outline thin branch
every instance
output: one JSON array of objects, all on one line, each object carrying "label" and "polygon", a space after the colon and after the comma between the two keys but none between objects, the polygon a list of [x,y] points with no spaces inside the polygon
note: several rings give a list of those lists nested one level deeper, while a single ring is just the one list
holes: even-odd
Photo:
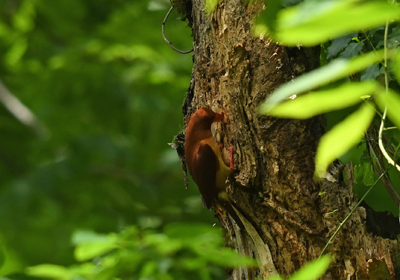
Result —
[{"label": "thin branch", "polygon": [[12,115],[22,123],[28,127],[33,130],[38,137],[43,137],[45,138],[49,136],[49,132],[47,128],[42,124],[29,108],[24,105],[18,98],[9,91],[7,87],[3,84],[0,79],[0,102],[4,104],[4,105]]},{"label": "thin branch", "polygon": [[169,16],[173,9],[173,7],[172,5],[168,12],[162,23],[162,34],[165,41],[172,49],[182,54],[187,54],[193,52],[194,49],[192,48],[191,50],[187,51],[183,51],[178,49],[172,45],[172,42],[171,42],[166,38],[165,33],[165,24]]},{"label": "thin branch", "polygon": [[[376,130],[371,128],[366,134],[367,150],[370,156],[370,163],[374,171],[378,176],[384,173],[384,160],[381,153],[379,153],[380,149],[377,148],[376,143],[377,142],[372,139],[376,139]],[[390,195],[393,200],[396,204],[399,209],[400,205],[400,195],[394,187],[387,173],[382,179],[382,183]],[[375,158],[375,161],[372,159]]]},{"label": "thin branch", "polygon": [[333,241],[336,236],[340,230],[351,216],[359,206],[373,188],[381,179],[386,173],[387,171],[386,169],[381,175],[367,191],[361,198],[354,208],[351,211],[346,217],[339,225],[335,232],[334,233],[326,244],[321,253],[319,257],[320,258],[324,253],[328,247]]},{"label": "thin branch", "polygon": [[[385,148],[383,144],[382,137],[386,115],[387,113],[387,106],[386,106],[383,113],[380,126],[378,137],[378,141],[379,147],[384,157],[385,157],[389,164],[395,166],[398,171],[400,171],[400,166],[396,164],[392,158],[390,157]],[[388,81],[387,64],[387,42],[389,25],[389,21],[386,21],[384,37],[384,66],[385,88],[385,92],[387,95],[389,85]]]}]

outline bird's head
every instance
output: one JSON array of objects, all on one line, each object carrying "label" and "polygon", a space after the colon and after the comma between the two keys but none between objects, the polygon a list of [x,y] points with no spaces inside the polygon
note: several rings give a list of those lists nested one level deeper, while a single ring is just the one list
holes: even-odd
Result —
[{"label": "bird's head", "polygon": [[204,127],[208,128],[212,126],[210,125],[215,122],[219,122],[223,120],[224,116],[223,114],[216,113],[210,109],[205,107],[198,109],[191,117],[188,123],[191,123],[197,127]]}]

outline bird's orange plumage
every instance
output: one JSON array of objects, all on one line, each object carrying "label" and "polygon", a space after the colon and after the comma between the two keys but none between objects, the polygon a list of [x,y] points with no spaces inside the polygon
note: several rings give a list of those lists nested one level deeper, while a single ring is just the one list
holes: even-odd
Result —
[{"label": "bird's orange plumage", "polygon": [[225,183],[227,178],[232,172],[233,166],[231,162],[231,168],[227,167],[224,162],[219,148],[211,132],[211,123],[223,120],[223,114],[218,114],[207,108],[201,108],[194,113],[190,118],[186,129],[185,150],[185,155],[186,161],[189,171],[198,187],[202,196],[204,205],[209,209],[217,203],[224,208],[242,229],[243,225],[232,206],[226,191]]}]

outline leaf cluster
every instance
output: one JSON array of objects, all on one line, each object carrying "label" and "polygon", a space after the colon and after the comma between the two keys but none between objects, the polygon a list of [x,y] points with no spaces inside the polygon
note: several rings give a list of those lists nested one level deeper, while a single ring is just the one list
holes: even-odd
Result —
[{"label": "leaf cluster", "polygon": [[117,279],[188,279],[212,279],[223,276],[224,272],[220,267],[254,266],[254,260],[243,256],[238,256],[234,250],[226,248],[221,249],[223,242],[221,231],[208,225],[195,223],[187,224],[172,223],[166,226],[162,232],[148,231],[142,231],[133,225],[116,234],[99,234],[89,230],[77,230],[72,237],[72,242],[75,246],[74,255],[78,263],[68,267],[50,264],[43,264],[27,268],[26,273],[32,276],[53,279],[94,279],[98,280]]},{"label": "leaf cluster", "polygon": [[[299,77],[277,89],[260,108],[261,113],[278,117],[304,119],[327,113],[330,130],[322,137],[317,151],[315,163],[315,178],[320,179],[325,177],[327,168],[335,159],[340,158],[345,161],[354,160],[357,183],[356,188],[362,195],[367,189],[362,189],[362,185],[370,186],[385,169],[393,167],[389,172],[394,184],[385,184],[388,193],[380,183],[380,193],[375,201],[367,200],[376,210],[391,210],[397,217],[399,203],[398,188],[394,187],[399,180],[400,167],[397,163],[400,138],[399,130],[400,124],[400,104],[399,87],[400,75],[399,30],[400,9],[397,3],[388,3],[384,1],[315,1],[309,0],[293,6],[284,8],[285,2],[273,7],[275,14],[275,21],[262,15],[254,29],[254,34],[259,34],[267,31],[281,44],[289,46],[322,46],[321,59],[321,67]],[[392,202],[388,204],[382,198],[389,199],[388,191]],[[370,131],[378,131],[373,137]],[[379,153],[371,148],[378,147]],[[370,136],[364,138],[365,133]]]}]

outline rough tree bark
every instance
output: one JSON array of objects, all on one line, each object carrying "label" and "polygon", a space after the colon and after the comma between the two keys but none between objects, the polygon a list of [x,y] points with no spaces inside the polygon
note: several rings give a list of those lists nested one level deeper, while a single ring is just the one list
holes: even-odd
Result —
[{"label": "rough tree bark", "polygon": [[[228,191],[235,206],[241,214],[247,231],[242,234],[221,209],[215,209],[226,231],[228,244],[240,251],[258,259],[259,269],[237,270],[230,272],[232,279],[252,279],[256,277],[265,278],[277,273],[288,276],[313,259],[318,258],[329,239],[357,202],[352,186],[352,166],[344,167],[339,163],[332,165],[326,180],[318,183],[313,180],[314,158],[317,144],[324,131],[324,116],[303,121],[271,118],[257,114],[257,106],[279,86],[306,72],[319,66],[319,48],[285,48],[267,37],[258,38],[251,36],[251,28],[257,14],[264,9],[264,1],[223,0],[212,14],[208,14],[204,7],[204,0],[185,0],[182,5],[193,31],[194,43],[194,65],[191,83],[183,109],[185,123],[194,111],[204,106],[225,114],[225,121],[214,126],[216,141],[227,147],[233,145],[235,149],[234,160],[237,171],[229,178]],[[400,279],[397,241],[377,236],[366,230],[366,208],[359,207],[340,231],[327,251],[333,253],[333,261],[323,279],[396,279]],[[346,176],[346,183],[341,173],[344,169]],[[178,139],[184,139],[184,130]]]}]

